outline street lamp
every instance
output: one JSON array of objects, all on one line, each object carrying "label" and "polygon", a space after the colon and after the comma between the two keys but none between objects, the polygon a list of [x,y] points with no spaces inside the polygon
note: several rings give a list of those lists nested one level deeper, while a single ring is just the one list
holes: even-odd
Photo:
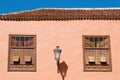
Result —
[{"label": "street lamp", "polygon": [[59,73],[59,63],[60,57],[62,50],[58,47],[60,46],[56,46],[56,48],[52,51],[54,51],[56,63],[57,65],[57,73]]}]

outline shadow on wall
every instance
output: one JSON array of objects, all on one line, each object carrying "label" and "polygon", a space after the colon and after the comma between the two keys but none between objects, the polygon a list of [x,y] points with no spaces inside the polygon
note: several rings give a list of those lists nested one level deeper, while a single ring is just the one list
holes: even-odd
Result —
[{"label": "shadow on wall", "polygon": [[63,80],[65,80],[65,78],[67,74],[68,66],[65,62],[66,61],[62,61],[59,66],[61,67],[59,67],[60,71],[59,69],[62,79]]}]

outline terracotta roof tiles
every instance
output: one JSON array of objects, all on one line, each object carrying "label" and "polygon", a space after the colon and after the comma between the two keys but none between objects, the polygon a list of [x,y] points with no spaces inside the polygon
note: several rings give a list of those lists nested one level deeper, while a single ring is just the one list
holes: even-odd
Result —
[{"label": "terracotta roof tiles", "polygon": [[15,13],[0,15],[0,20],[11,21],[35,21],[50,20],[64,20],[62,21],[67,20],[120,20],[120,9],[99,9],[101,10],[97,9],[99,10],[95,9],[96,10],[92,9],[88,10],[80,9],[42,9],[38,10],[28,11]]}]

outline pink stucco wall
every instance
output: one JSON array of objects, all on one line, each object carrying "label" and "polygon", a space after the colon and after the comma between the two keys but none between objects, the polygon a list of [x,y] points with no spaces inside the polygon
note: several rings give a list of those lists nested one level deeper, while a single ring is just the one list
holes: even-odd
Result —
[{"label": "pink stucco wall", "polygon": [[[60,62],[65,61],[66,65],[68,66],[67,73],[65,80],[120,80],[119,76],[120,74],[120,42],[120,21],[110,20],[107,21],[103,20],[102,21],[98,20],[92,21],[94,20],[81,20],[77,21],[78,20],[74,21],[22,21],[18,22],[14,21],[0,21],[0,69],[0,80],[62,80],[61,74],[57,73],[57,69],[56,64],[54,58],[53,50],[57,44],[58,45],[62,48],[61,58]],[[33,34],[37,35],[37,71],[35,72],[9,72],[7,71],[8,61],[8,40],[9,34]],[[112,72],[83,72],[83,56],[82,39],[82,35],[110,35],[111,44],[112,64]]]}]

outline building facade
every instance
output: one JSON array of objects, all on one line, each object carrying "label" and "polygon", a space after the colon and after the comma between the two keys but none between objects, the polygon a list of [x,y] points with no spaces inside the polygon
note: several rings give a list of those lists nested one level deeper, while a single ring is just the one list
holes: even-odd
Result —
[{"label": "building facade", "polygon": [[[0,45],[1,46],[0,51],[1,52],[0,59],[0,67],[1,65],[0,72],[1,72],[0,77],[3,80],[59,80],[81,80],[79,79],[86,80],[119,80],[120,68],[120,60],[119,56],[120,46],[119,40],[120,42],[120,26],[119,28],[120,22],[120,9],[39,9],[37,10],[25,11],[16,13],[2,14],[0,16],[0,32],[1,36]],[[57,73],[57,67],[55,57],[53,49],[58,45],[62,51],[61,54],[59,64],[59,73]]]}]

